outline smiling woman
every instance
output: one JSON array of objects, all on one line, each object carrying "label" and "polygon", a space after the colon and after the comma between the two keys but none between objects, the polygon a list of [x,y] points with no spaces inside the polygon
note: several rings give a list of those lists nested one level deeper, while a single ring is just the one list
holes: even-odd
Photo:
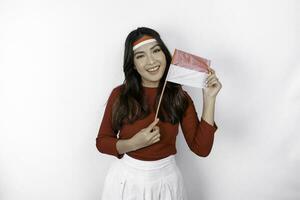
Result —
[{"label": "smiling woman", "polygon": [[[160,79],[161,79],[164,73],[166,66],[166,58],[160,46],[156,40],[152,40],[152,41],[141,46],[140,46],[134,50],[134,69],[138,71],[138,72],[141,76],[142,80],[142,85],[148,87],[158,87]],[[143,37],[144,40],[148,37]]]},{"label": "smiling woman", "polygon": [[186,91],[185,92],[179,84],[167,82],[164,89],[164,93],[158,115],[159,120],[155,118],[155,113],[171,61],[171,55],[158,33],[150,28],[142,27],[131,32],[126,38],[123,69],[125,76],[124,82],[111,91],[96,140],[96,147],[100,152],[114,156],[118,158],[111,166],[105,179],[101,200],[122,199],[134,199],[155,200],[159,199],[170,200],[187,200],[186,190],[184,186],[183,177],[176,163],[175,156],[177,151],[175,146],[180,122],[183,133],[189,147],[196,155],[204,157],[210,153],[213,144],[214,134],[217,129],[216,124],[211,125],[203,119],[199,120],[192,100]]},{"label": "smiling woman", "polygon": [[[117,131],[121,128],[124,121],[131,123],[150,114],[151,110],[153,110],[157,107],[159,100],[171,61],[172,57],[169,51],[157,32],[149,28],[143,27],[132,31],[127,37],[125,43],[125,48],[123,70],[125,75],[125,79],[123,84],[119,86],[120,92],[117,99],[113,106],[112,119],[113,128]],[[182,90],[181,85],[174,83],[168,83],[165,88],[163,97],[159,111],[158,116],[161,121],[166,121],[175,124],[179,122],[181,117],[186,109],[187,108],[188,100],[186,92]],[[150,88],[155,88],[156,94],[152,94],[152,104],[146,103],[147,97],[144,93]]]}]

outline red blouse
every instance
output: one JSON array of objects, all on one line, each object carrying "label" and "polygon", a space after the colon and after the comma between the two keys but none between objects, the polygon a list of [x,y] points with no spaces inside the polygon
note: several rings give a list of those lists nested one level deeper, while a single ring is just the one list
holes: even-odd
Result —
[{"label": "red blouse", "polygon": [[[112,107],[113,103],[120,92],[121,84],[113,89],[108,99],[96,141],[96,148],[102,153],[112,155],[120,159],[125,155],[123,154],[119,154],[116,147],[116,143],[118,139],[128,139],[147,126],[154,121],[155,115],[155,111],[151,111],[149,115],[142,120],[138,120],[131,124],[124,124],[119,131],[119,137],[113,132],[112,123]],[[214,134],[218,128],[214,121],[213,126],[204,120],[202,117],[200,122],[193,102],[190,96],[185,92],[188,97],[189,103],[180,123],[184,137],[190,149],[196,154],[203,157],[208,156],[213,146]],[[179,123],[174,125],[170,123],[160,121],[156,124],[160,129],[160,141],[157,142],[151,145],[134,151],[128,152],[126,154],[136,159],[149,161],[161,159],[173,154],[176,154],[176,137],[178,133],[178,129]],[[151,108],[154,105],[157,92],[157,88],[143,87],[146,98]]]}]

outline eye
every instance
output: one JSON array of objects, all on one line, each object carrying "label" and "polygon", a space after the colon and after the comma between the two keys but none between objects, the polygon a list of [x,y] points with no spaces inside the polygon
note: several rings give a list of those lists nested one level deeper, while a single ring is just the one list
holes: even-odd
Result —
[{"label": "eye", "polygon": [[137,57],[136,55],[136,59],[138,59],[144,56],[142,55],[138,55]]},{"label": "eye", "polygon": [[160,50],[162,49],[158,48],[154,50],[154,53],[162,51]]}]

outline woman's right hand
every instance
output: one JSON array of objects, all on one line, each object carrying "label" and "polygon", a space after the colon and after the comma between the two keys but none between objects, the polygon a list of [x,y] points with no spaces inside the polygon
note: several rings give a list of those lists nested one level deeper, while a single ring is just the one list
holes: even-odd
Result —
[{"label": "woman's right hand", "polygon": [[130,139],[135,148],[135,150],[151,145],[159,141],[160,139],[160,134],[159,127],[155,125],[158,123],[159,119],[157,118],[156,120],[152,122],[149,126],[143,129],[142,129],[131,138]]}]

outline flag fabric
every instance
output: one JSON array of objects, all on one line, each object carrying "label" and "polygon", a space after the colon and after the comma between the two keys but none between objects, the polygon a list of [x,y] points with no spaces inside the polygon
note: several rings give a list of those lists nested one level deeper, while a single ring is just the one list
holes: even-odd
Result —
[{"label": "flag fabric", "polygon": [[203,88],[209,71],[208,68],[210,65],[211,61],[207,59],[188,53],[177,49],[175,49],[172,59],[162,91],[162,95],[160,97],[158,105],[156,112],[155,119],[157,118],[161,102],[164,92],[164,91],[167,81],[177,83],[183,85],[199,88]]},{"label": "flag fabric", "polygon": [[177,49],[175,49],[166,79],[166,81],[172,82],[180,84],[198,88],[203,88],[205,83],[205,79],[207,78],[209,70],[207,69],[210,65],[211,61],[207,59],[188,53]]}]

